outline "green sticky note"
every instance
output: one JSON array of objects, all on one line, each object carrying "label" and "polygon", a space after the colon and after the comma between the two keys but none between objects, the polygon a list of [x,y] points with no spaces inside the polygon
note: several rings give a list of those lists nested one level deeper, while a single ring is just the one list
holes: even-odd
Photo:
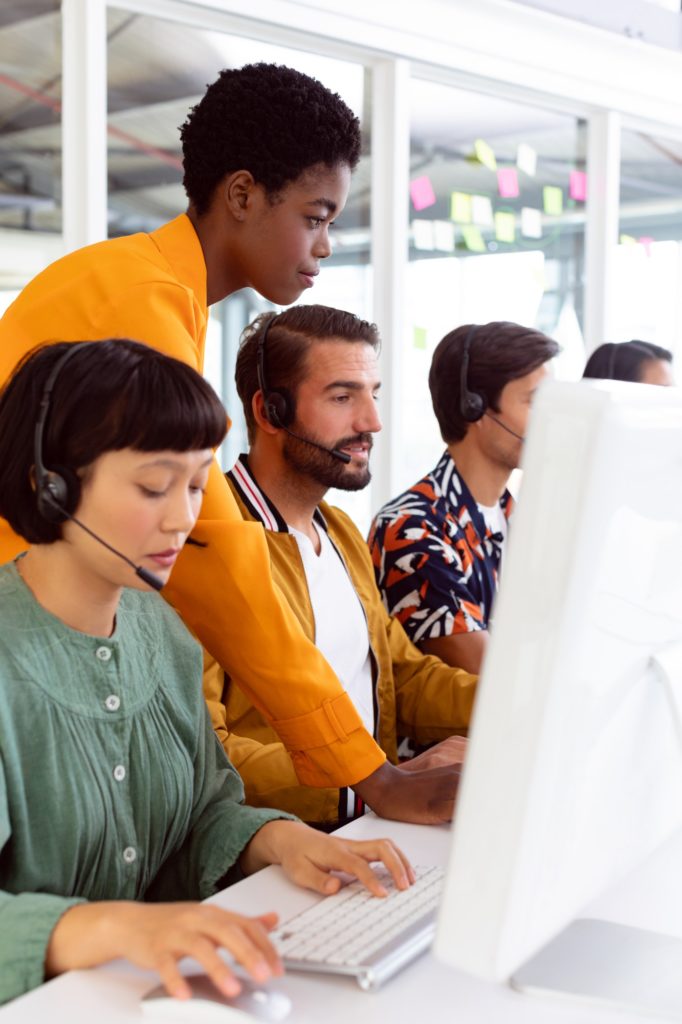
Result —
[{"label": "green sticky note", "polygon": [[450,219],[459,223],[467,224],[472,222],[472,198],[470,194],[454,191],[451,195],[451,206]]},{"label": "green sticky note", "polygon": [[561,188],[556,186],[545,186],[543,189],[543,205],[544,211],[547,215],[558,216],[562,214],[563,210],[563,192]]},{"label": "green sticky note", "polygon": [[474,144],[474,153],[479,162],[491,171],[497,171],[497,164],[495,154],[491,146],[482,139],[477,139]]},{"label": "green sticky note", "polygon": [[512,243],[515,241],[515,233],[516,229],[515,222],[515,213],[506,211],[497,211],[494,216],[495,228],[495,236],[497,240],[501,242]]},{"label": "green sticky note", "polygon": [[620,234],[619,239],[620,244],[627,245],[637,245],[637,239],[633,236],[626,234]]},{"label": "green sticky note", "polygon": [[422,327],[415,326],[413,329],[413,348],[424,350],[427,348],[427,329]]},{"label": "green sticky note", "polygon": [[486,246],[480,228],[474,225],[466,225],[462,227],[463,239],[467,248],[471,251],[476,252],[486,252]]}]

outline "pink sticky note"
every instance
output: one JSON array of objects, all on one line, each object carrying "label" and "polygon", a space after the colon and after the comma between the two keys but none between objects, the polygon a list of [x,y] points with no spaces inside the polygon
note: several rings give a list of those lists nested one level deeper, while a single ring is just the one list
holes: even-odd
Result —
[{"label": "pink sticky note", "polygon": [[651,247],[654,241],[654,238],[647,236],[643,236],[636,239],[643,247],[647,257],[651,257]]},{"label": "pink sticky note", "polygon": [[518,174],[516,168],[508,167],[510,168],[500,168],[497,172],[499,195],[503,198],[515,198],[519,196],[519,191]]},{"label": "pink sticky note", "polygon": [[430,178],[425,175],[411,181],[410,187],[410,194],[415,210],[420,211],[436,203],[436,198]]},{"label": "pink sticky note", "polygon": [[569,183],[569,197],[578,201],[585,201],[587,197],[587,174],[583,171],[575,170],[570,172]]}]

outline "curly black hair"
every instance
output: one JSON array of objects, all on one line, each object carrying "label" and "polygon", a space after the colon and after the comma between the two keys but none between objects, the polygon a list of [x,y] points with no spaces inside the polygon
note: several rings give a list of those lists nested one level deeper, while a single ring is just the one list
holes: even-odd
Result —
[{"label": "curly black hair", "polygon": [[360,157],[361,140],[359,120],[341,98],[312,77],[282,65],[259,63],[222,71],[201,100],[191,111],[180,129],[184,161],[184,186],[189,199],[200,215],[207,211],[216,187],[225,176],[239,169],[247,169],[270,197],[310,168],[320,163],[330,168],[345,163],[353,170]]}]

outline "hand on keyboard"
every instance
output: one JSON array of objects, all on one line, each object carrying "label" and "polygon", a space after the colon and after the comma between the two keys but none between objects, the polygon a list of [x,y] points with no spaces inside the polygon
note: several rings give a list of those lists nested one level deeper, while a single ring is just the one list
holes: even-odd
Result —
[{"label": "hand on keyboard", "polygon": [[372,895],[382,897],[387,895],[386,889],[370,866],[370,862],[379,862],[385,866],[397,889],[406,891],[415,880],[414,872],[407,858],[392,841],[386,839],[355,841],[318,832],[302,824],[289,821],[272,821],[263,826],[256,834],[249,845],[249,860],[244,866],[247,872],[259,868],[258,857],[264,863],[279,863],[290,879],[300,885],[326,895],[337,892],[342,884],[339,878],[329,872],[340,871],[357,878]]}]

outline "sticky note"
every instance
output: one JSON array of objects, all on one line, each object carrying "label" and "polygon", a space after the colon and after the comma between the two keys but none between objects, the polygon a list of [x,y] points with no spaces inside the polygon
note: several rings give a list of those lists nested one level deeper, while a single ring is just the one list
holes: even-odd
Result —
[{"label": "sticky note", "polygon": [[651,237],[647,236],[640,236],[637,240],[642,247],[643,247],[646,254],[649,258],[652,254],[651,247],[655,240]]},{"label": "sticky note", "polygon": [[620,234],[619,239],[620,244],[629,245],[633,245],[637,244],[637,239],[633,236],[626,234]]},{"label": "sticky note", "polygon": [[462,234],[466,246],[470,251],[477,252],[486,252],[486,246],[479,227],[474,225],[464,225],[462,228]]},{"label": "sticky note", "polygon": [[497,211],[495,214],[495,235],[497,240],[502,242],[513,243],[515,240],[515,213],[506,211]]},{"label": "sticky note", "polygon": [[490,145],[481,139],[477,139],[474,144],[474,153],[479,162],[490,170],[494,172],[497,168],[497,163],[494,151]]},{"label": "sticky note", "polygon": [[532,177],[535,176],[537,168],[537,153],[531,146],[525,143],[520,143],[517,148],[517,158],[516,162],[519,170]]},{"label": "sticky note", "polygon": [[455,248],[455,225],[450,221],[442,221],[438,220],[433,222],[434,248],[439,251],[448,252],[453,252]]},{"label": "sticky note", "polygon": [[569,197],[578,201],[585,201],[587,197],[587,175],[584,171],[576,170],[570,171],[569,182]]},{"label": "sticky note", "polygon": [[539,209],[523,207],[521,211],[520,222],[521,235],[530,238],[542,238],[542,214]]},{"label": "sticky note", "polygon": [[413,348],[424,350],[427,348],[427,332],[426,328],[415,326],[413,329]]},{"label": "sticky note", "polygon": [[433,221],[424,219],[419,219],[412,222],[412,232],[413,242],[415,249],[432,251],[434,248],[434,236]]},{"label": "sticky note", "polygon": [[451,211],[450,216],[451,220],[461,223],[470,223],[472,219],[472,198],[470,194],[459,192],[453,192],[451,195]]},{"label": "sticky note", "polygon": [[420,211],[435,204],[436,200],[435,193],[430,179],[426,174],[411,181],[410,186],[410,194],[415,210]]},{"label": "sticky note", "polygon": [[516,168],[500,168],[497,172],[499,194],[503,198],[516,198],[519,194],[518,176]]},{"label": "sticky note", "polygon": [[489,227],[493,226],[493,212],[491,200],[488,196],[474,195],[471,198],[471,211],[473,223],[480,226]]},{"label": "sticky note", "polygon": [[543,191],[543,202],[544,212],[551,216],[559,216],[563,211],[563,192],[561,188],[556,186],[544,186]]}]

